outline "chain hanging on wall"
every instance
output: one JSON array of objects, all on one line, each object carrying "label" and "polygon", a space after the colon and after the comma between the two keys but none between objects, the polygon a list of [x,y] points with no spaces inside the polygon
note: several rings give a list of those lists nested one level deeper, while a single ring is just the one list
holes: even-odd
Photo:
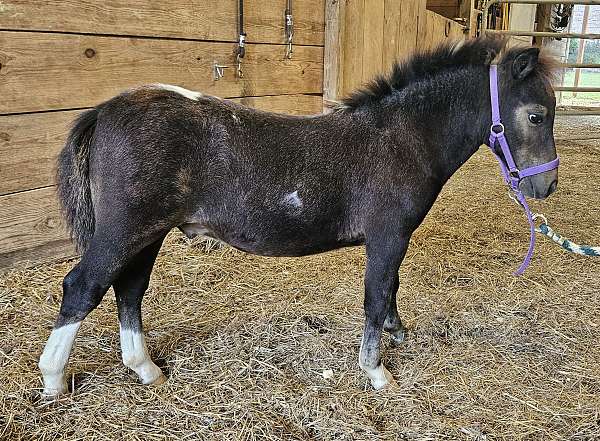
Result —
[{"label": "chain hanging on wall", "polygon": [[285,56],[288,60],[292,58],[293,50],[293,25],[292,4],[292,0],[287,0],[285,12],[285,29],[286,51]]},{"label": "chain hanging on wall", "polygon": [[245,44],[246,34],[244,31],[244,4],[243,0],[239,0],[238,13],[238,43],[236,59],[237,65],[237,74],[238,78],[243,78],[243,73],[241,65],[242,60],[245,55]]}]

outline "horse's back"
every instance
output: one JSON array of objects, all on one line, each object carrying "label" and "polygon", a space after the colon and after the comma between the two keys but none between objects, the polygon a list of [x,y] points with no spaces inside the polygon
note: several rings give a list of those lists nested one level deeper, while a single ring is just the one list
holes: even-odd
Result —
[{"label": "horse's back", "polygon": [[269,255],[302,255],[360,242],[361,235],[356,221],[350,219],[350,188],[356,185],[357,173],[343,165],[344,153],[332,147],[331,136],[319,118],[299,118],[257,111],[210,96],[187,97],[176,91],[154,88],[142,88],[118,96],[100,106],[90,165],[97,194],[98,218],[115,217],[115,205],[134,224],[153,222],[170,223],[171,227],[182,226],[190,232],[203,232],[250,252]]}]

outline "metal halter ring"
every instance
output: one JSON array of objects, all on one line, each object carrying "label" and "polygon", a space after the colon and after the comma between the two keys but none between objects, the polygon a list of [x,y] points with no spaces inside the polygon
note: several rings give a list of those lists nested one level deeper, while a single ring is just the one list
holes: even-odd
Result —
[{"label": "metal halter ring", "polygon": [[547,225],[548,223],[548,222],[545,216],[541,214],[537,213],[536,213],[532,215],[532,220],[534,220],[541,219],[543,223]]},{"label": "metal halter ring", "polygon": [[[503,124],[504,123],[498,122],[500,123],[492,124],[490,128],[490,132],[495,135],[499,135],[504,133],[505,128]],[[493,129],[497,127],[501,128],[500,129],[498,132]]]}]

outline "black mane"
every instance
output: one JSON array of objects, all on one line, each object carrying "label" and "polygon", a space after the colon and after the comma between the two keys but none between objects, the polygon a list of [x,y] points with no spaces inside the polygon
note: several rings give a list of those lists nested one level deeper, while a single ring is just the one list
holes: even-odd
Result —
[{"label": "black mane", "polygon": [[[395,63],[390,74],[377,77],[364,87],[353,92],[341,102],[337,110],[350,110],[376,103],[385,97],[415,81],[432,76],[432,75],[449,68],[468,65],[489,65],[498,56],[505,46],[505,40],[496,38],[478,38],[469,40],[443,44],[431,50],[418,52],[405,61]],[[508,50],[505,57],[516,50]]]}]

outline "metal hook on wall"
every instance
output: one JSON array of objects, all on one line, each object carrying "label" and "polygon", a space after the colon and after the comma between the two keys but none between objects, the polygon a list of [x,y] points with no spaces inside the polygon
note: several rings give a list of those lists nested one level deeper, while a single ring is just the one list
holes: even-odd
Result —
[{"label": "metal hook on wall", "polygon": [[241,62],[245,55],[245,40],[246,34],[244,33],[240,33],[239,37],[237,55],[236,54],[237,70],[237,74],[238,78],[243,78],[243,73],[241,65]]},{"label": "metal hook on wall", "polygon": [[221,65],[216,61],[214,61],[213,66],[213,80],[216,81],[220,80],[224,75],[224,70],[225,68],[229,68],[230,67],[225,65]]},{"label": "metal hook on wall", "polygon": [[287,0],[285,12],[285,31],[286,51],[285,56],[288,60],[292,58],[293,50],[293,25],[292,4],[292,0]]},{"label": "metal hook on wall", "polygon": [[245,44],[246,34],[244,31],[244,11],[243,9],[244,5],[243,0],[239,0],[238,7],[238,43],[236,59],[237,67],[237,78],[243,78],[242,64],[241,62],[245,55]]}]

